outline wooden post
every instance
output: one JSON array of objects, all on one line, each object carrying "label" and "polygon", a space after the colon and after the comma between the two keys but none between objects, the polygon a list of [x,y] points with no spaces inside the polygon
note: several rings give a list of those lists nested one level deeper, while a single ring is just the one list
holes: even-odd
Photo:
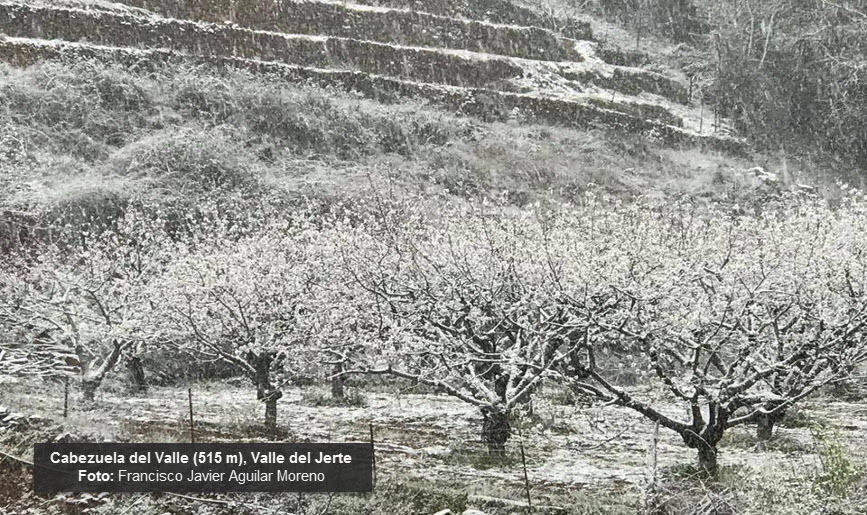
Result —
[{"label": "wooden post", "polygon": [[369,425],[370,437],[371,446],[372,452],[372,467],[373,481],[373,485],[375,488],[376,478],[376,465],[375,450],[374,429],[372,421]]},{"label": "wooden post", "polygon": [[713,108],[713,131],[715,135],[718,127],[719,129],[719,105],[718,103],[714,103]]},{"label": "wooden post", "polygon": [[695,76],[690,74],[689,78],[688,97],[687,101],[687,105],[690,105],[692,100],[692,95]]},{"label": "wooden post", "polygon": [[528,506],[529,509],[532,510],[532,504],[530,491],[530,487],[527,470],[525,454],[525,448],[524,450],[522,431],[519,425],[518,429],[519,435],[519,442],[521,457],[526,494]]},{"label": "wooden post", "polygon": [[191,388],[188,388],[189,410],[190,437],[191,443],[195,443],[194,436],[194,425],[193,410],[193,406]]},{"label": "wooden post", "polygon": [[332,398],[337,399],[342,399],[345,397],[344,386],[344,376],[342,375],[344,371],[343,363],[341,362],[334,365],[331,386],[331,390]]},{"label": "wooden post", "polygon": [[654,428],[652,443],[651,465],[652,471],[652,481],[655,486],[657,478],[658,458],[658,448],[660,432],[660,423],[657,421]]},{"label": "wooden post", "polygon": [[659,433],[660,425],[658,421],[655,426],[651,443],[649,461],[650,472],[648,479],[648,483],[644,492],[643,499],[643,509],[642,513],[654,513],[658,511],[657,486],[658,453]]},{"label": "wooden post", "polygon": [[64,375],[64,400],[63,417],[65,420],[68,416],[68,409],[69,387],[69,377]]}]

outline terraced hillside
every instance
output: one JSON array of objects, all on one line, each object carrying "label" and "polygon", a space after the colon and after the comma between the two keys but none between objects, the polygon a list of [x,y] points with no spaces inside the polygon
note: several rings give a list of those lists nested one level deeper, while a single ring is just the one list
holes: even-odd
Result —
[{"label": "terraced hillside", "polygon": [[671,143],[685,142],[730,151],[738,151],[743,144],[724,127],[713,127],[710,119],[693,103],[686,85],[675,79],[641,68],[617,65],[617,53],[600,47],[585,24],[559,34],[535,25],[543,22],[532,12],[493,0],[469,6],[455,2],[383,2],[381,6],[321,0],[272,2],[129,0],[123,4],[75,0],[60,2],[0,2],[0,59],[20,66],[44,59],[93,58],[138,65],[149,62],[188,62],[274,73],[289,81],[340,87],[381,101],[396,96],[421,99],[462,114],[490,120],[520,119],[578,127],[608,127],[649,136]]}]

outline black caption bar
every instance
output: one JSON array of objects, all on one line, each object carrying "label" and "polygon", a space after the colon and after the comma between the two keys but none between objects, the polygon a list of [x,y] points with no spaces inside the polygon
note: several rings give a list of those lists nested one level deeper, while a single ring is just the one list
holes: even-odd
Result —
[{"label": "black caption bar", "polygon": [[347,443],[307,444],[258,443],[250,444],[224,443],[192,444],[96,443],[75,444],[34,444],[34,491],[43,493],[52,492],[371,492],[373,452],[371,444]]}]

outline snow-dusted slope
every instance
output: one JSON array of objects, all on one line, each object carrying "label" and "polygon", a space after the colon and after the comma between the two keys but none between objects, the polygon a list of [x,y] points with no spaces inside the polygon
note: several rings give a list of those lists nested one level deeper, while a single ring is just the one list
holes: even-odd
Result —
[{"label": "snow-dusted slope", "polygon": [[[459,33],[472,22],[398,9],[334,3],[327,0],[283,0],[272,3],[279,7],[271,26],[250,14],[247,26],[228,22],[219,23],[162,17],[138,7],[132,8],[106,2],[93,3],[83,0],[67,0],[66,4],[47,4],[32,0],[26,3],[0,1],[0,32],[6,35],[1,58],[20,64],[51,57],[92,56],[107,59],[147,49],[149,59],[189,59],[223,65],[227,62],[250,69],[278,68],[288,78],[300,76],[370,95],[383,89],[392,93],[426,99],[468,115],[497,119],[513,117],[574,126],[605,126],[631,132],[642,132],[670,142],[692,141],[727,149],[736,149],[742,144],[722,127],[708,135],[710,124],[690,102],[685,86],[676,80],[644,69],[609,64],[598,56],[595,42],[562,38],[542,29],[476,22],[490,31],[472,45],[458,44],[467,34],[453,37],[447,47],[395,43],[363,17],[372,14],[393,17],[391,27],[394,34],[424,34],[426,15],[434,32],[453,22]],[[520,50],[526,40],[502,53],[480,51],[484,47],[508,48],[508,35],[523,32],[531,40],[539,34],[566,59],[558,60]],[[304,27],[294,33],[277,30],[281,26]],[[348,12],[355,13],[349,18],[339,18]],[[292,12],[292,23],[287,22],[287,13]],[[145,5],[146,0],[127,0]],[[67,42],[49,46],[48,41]],[[303,10],[291,10],[303,4]]]}]

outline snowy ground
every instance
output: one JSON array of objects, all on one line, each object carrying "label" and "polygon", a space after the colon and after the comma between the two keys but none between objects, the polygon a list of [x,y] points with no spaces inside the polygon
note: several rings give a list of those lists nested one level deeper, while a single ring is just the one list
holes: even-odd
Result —
[{"label": "snowy ground", "polygon": [[[524,484],[519,462],[480,467],[485,451],[478,439],[481,416],[470,406],[447,396],[391,393],[366,393],[364,407],[314,406],[311,398],[328,398],[324,388],[288,389],[279,406],[279,423],[287,432],[282,439],[290,441],[369,441],[371,423],[375,434],[379,475],[463,484],[480,492],[495,489],[512,489]],[[636,488],[646,480],[654,427],[639,416],[622,408],[580,407],[557,404],[550,388],[536,405],[536,417],[522,422],[529,477],[535,491],[552,492],[584,488]],[[107,391],[98,396],[96,409],[89,411],[72,410],[66,425],[68,431],[108,441],[171,442],[189,439],[187,388],[154,388],[145,396],[130,397]],[[238,441],[265,440],[265,436],[253,430],[263,413],[251,387],[221,383],[193,384],[193,397],[198,441]],[[780,428],[777,436],[787,442],[777,450],[760,450],[751,441],[752,427],[733,429],[729,445],[721,449],[720,464],[756,468],[771,467],[807,473],[819,465],[808,427]],[[800,411],[810,419],[839,426],[841,440],[858,460],[867,457],[867,404],[820,399],[804,404]],[[0,404],[24,414],[43,416],[62,423],[62,393],[59,384],[41,385],[35,380],[17,380],[0,388]],[[659,468],[692,462],[694,455],[675,434],[662,429],[657,453]],[[518,435],[510,441],[510,449],[517,455]],[[665,410],[676,416],[677,406]],[[79,399],[72,395],[73,409]]]}]

